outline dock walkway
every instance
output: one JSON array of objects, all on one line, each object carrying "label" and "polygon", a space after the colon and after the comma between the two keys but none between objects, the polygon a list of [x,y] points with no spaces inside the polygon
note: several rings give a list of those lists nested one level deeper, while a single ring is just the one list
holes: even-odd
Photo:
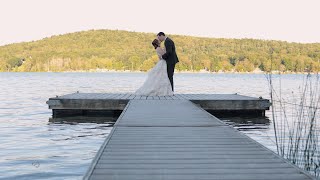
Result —
[{"label": "dock walkway", "polygon": [[145,99],[141,100],[131,99],[127,104],[116,123],[112,131],[99,150],[84,178],[86,180],[165,180],[199,180],[203,179],[220,180],[257,180],[261,179],[268,180],[299,180],[314,179],[312,176],[288,162],[271,151],[245,135],[224,123],[187,99],[181,98],[180,99],[150,100]]}]

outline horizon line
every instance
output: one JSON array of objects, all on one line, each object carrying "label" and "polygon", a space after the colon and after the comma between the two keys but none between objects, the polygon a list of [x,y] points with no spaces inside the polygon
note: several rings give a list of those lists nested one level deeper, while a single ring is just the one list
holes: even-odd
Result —
[{"label": "horizon line", "polygon": [[[44,40],[44,39],[51,38],[55,36],[61,36],[69,34],[77,33],[81,32],[92,31],[106,30],[113,31],[122,31],[134,33],[140,33],[153,34],[156,36],[157,33],[153,32],[143,31],[139,31],[124,29],[114,29],[100,28],[98,29],[89,29],[73,31],[63,33],[59,33],[50,35],[37,39],[26,41],[20,41],[2,44],[0,44],[0,47],[14,45],[14,44],[27,43]],[[167,33],[166,32],[164,33],[168,35],[179,36],[185,36],[199,38],[219,39],[227,39],[242,40],[247,39],[265,41],[276,41],[288,43],[305,44],[320,44],[320,42],[306,42],[290,41],[286,40],[270,39],[255,38],[247,37],[240,38],[230,37],[217,37],[209,36],[194,34],[185,34]]]}]

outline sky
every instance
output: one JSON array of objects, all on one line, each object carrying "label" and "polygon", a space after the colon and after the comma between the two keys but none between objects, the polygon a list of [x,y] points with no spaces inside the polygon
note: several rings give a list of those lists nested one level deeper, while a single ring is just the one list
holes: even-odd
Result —
[{"label": "sky", "polygon": [[150,32],[155,33],[162,31],[168,34],[176,34],[220,38],[249,38],[271,40],[279,40],[291,42],[311,43],[316,42],[320,43],[320,0],[157,0],[41,0],[0,0],[0,45],[28,41],[37,40],[50,36],[86,30],[97,29],[115,29],[139,32]]}]

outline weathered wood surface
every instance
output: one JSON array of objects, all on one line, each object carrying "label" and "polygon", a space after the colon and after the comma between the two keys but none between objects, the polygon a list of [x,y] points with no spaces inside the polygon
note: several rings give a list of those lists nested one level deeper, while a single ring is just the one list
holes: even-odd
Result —
[{"label": "weathered wood surface", "polygon": [[289,163],[247,136],[228,126],[215,117],[195,105],[189,101],[184,99],[176,100],[147,100],[143,101],[134,99],[130,101],[120,116],[108,138],[106,139],[93,161],[84,179],[97,180],[139,180],[162,180],[166,179],[171,180],[190,180],[211,179],[222,180],[226,179],[231,180],[240,180],[265,179],[273,180],[288,179],[292,180],[315,179],[304,171]]},{"label": "weathered wood surface", "polygon": [[270,100],[251,97],[235,94],[176,94],[173,96],[137,96],[133,94],[120,94],[98,93],[75,93],[51,98],[47,101],[50,109],[83,109],[106,110],[123,110],[128,102],[133,99],[136,100],[189,100],[196,104],[200,105],[203,109],[208,110],[259,110],[263,111],[269,109],[270,104],[269,101]]},{"label": "weathered wood surface", "polygon": [[[128,93],[74,93],[70,94],[59,96],[51,99],[143,99],[143,97],[166,97],[172,99],[173,96],[141,96]],[[257,100],[260,98],[257,98],[246,96],[235,94],[175,94],[174,97],[176,99],[198,100],[213,100],[211,99],[218,100]]]}]

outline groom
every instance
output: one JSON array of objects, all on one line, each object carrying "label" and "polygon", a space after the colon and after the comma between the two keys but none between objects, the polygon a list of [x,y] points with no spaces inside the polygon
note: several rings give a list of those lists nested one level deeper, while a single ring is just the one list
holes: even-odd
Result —
[{"label": "groom", "polygon": [[173,78],[174,71],[175,67],[175,64],[179,62],[176,52],[175,45],[173,41],[169,38],[162,32],[159,32],[157,35],[159,41],[162,42],[164,41],[164,45],[165,45],[166,52],[162,57],[167,63],[167,71],[168,77],[170,81],[172,89],[172,91],[174,91]]}]

